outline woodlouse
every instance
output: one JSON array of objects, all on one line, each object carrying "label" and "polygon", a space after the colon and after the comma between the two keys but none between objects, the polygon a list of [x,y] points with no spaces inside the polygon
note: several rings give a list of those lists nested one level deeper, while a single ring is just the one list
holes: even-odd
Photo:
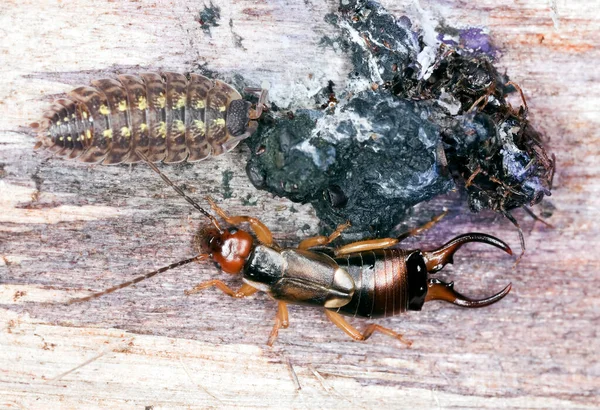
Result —
[{"label": "woodlouse", "polygon": [[113,79],[100,79],[91,82],[91,86],[78,87],[67,94],[67,98],[58,99],[44,115],[41,123],[31,124],[39,130],[36,149],[43,147],[60,156],[89,163],[115,164],[140,162],[136,149],[153,162],[177,163],[184,161],[194,162],[229,151],[255,131],[267,96],[267,90],[258,88],[246,88],[245,92],[260,93],[259,100],[255,107],[241,96],[231,85],[196,74],[185,75],[171,72],[154,72],[135,75],[125,74]]}]

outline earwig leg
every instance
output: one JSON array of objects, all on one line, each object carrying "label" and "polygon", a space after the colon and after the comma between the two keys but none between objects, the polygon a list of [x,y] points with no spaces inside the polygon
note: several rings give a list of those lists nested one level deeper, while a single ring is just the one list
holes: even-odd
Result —
[{"label": "earwig leg", "polygon": [[341,235],[344,230],[351,226],[350,222],[345,222],[347,223],[339,225],[336,229],[331,235],[327,236],[317,236],[309,238],[302,240],[298,246],[298,249],[308,249],[317,246],[324,246],[332,242]]},{"label": "earwig leg", "polygon": [[385,249],[395,245],[400,241],[395,238],[382,238],[378,239],[359,241],[348,244],[334,250],[335,256],[340,256],[353,253],[378,249]]},{"label": "earwig leg", "polygon": [[268,346],[272,346],[278,336],[279,330],[281,328],[287,328],[289,325],[289,317],[288,313],[287,304],[284,302],[278,301],[278,309],[274,325],[268,340],[267,343]]},{"label": "earwig leg", "polygon": [[[369,240],[359,241],[348,244],[334,250],[336,256],[346,255],[348,254],[379,249],[385,249],[395,245],[408,237],[416,235],[432,227],[444,217],[448,213],[445,210],[442,214],[435,216],[432,220],[420,227],[414,229],[402,234],[396,238],[385,238]],[[308,240],[314,239],[312,237]]]},{"label": "earwig leg", "polygon": [[193,289],[185,291],[185,295],[189,296],[190,295],[201,291],[207,288],[212,287],[216,287],[228,295],[235,298],[241,298],[252,295],[258,291],[257,289],[247,284],[243,284],[237,291],[235,291],[229,287],[223,282],[219,280],[210,280],[196,285]]},{"label": "earwig leg", "polygon": [[441,214],[433,217],[430,221],[419,227],[415,228],[400,235],[397,238],[399,242],[409,237],[417,235],[431,228],[447,215],[448,211],[444,210]]},{"label": "earwig leg", "polygon": [[210,197],[206,197],[206,199],[210,204],[213,210],[223,219],[228,223],[235,226],[239,225],[242,223],[247,222],[255,234],[259,242],[267,246],[273,246],[273,237],[271,231],[261,221],[256,218],[247,216],[230,216],[215,203]]},{"label": "earwig leg", "polygon": [[369,325],[363,334],[351,325],[339,314],[331,310],[325,309],[325,313],[329,320],[351,337],[356,340],[361,341],[367,340],[375,331],[378,331],[396,339],[410,346],[412,342],[407,341],[399,334],[389,329],[376,324]]}]

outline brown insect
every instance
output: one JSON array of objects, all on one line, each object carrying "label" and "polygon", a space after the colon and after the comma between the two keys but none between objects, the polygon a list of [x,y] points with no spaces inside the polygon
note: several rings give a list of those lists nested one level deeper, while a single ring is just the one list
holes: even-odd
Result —
[{"label": "brown insect", "polygon": [[[225,273],[241,274],[244,284],[237,290],[233,290],[220,280],[211,280],[201,283],[185,294],[191,294],[214,286],[231,297],[242,298],[263,290],[279,303],[274,327],[268,341],[269,346],[274,342],[280,329],[289,325],[287,303],[298,304],[321,308],[332,322],[354,339],[365,340],[376,330],[407,343],[400,334],[376,324],[370,325],[364,332],[360,332],[346,321],[342,315],[372,318],[391,316],[409,310],[420,310],[426,301],[442,300],[464,307],[483,307],[498,301],[508,294],[511,288],[510,284],[497,294],[481,300],[470,299],[455,291],[452,284],[428,277],[453,261],[453,255],[463,245],[470,242],[483,242],[512,254],[510,247],[499,239],[483,233],[470,233],[456,237],[438,249],[432,251],[408,250],[392,248],[405,238],[433,226],[441,216],[419,228],[398,237],[359,241],[334,249],[324,247],[335,240],[349,224],[340,225],[330,236],[318,236],[302,240],[297,248],[282,248],[275,242],[269,229],[258,218],[247,216],[230,216],[208,197],[207,199],[215,213],[232,227],[224,229],[214,216],[205,210],[178,188],[152,163],[147,161],[153,170],[191,204],[211,221],[212,226],[201,230],[196,239],[198,255],[162,268],[100,292],[78,299],[73,299],[69,303],[86,301],[134,284],[168,270],[194,261],[211,260]],[[243,223],[248,223],[254,235],[237,227]],[[142,153],[137,154],[146,161]]]},{"label": "brown insect", "polygon": [[184,161],[194,162],[229,151],[255,131],[267,97],[267,89],[248,88],[244,91],[259,94],[259,101],[254,107],[231,86],[218,80],[213,81],[199,74],[186,75],[168,72],[134,75],[120,75],[116,79],[102,79],[93,81],[90,86],[79,87],[68,93],[68,97],[56,100],[49,111],[44,114],[42,122],[31,125],[39,130],[36,149],[43,147],[60,156],[89,163],[115,164],[140,162],[136,151],[140,151],[152,162],[178,163]]}]

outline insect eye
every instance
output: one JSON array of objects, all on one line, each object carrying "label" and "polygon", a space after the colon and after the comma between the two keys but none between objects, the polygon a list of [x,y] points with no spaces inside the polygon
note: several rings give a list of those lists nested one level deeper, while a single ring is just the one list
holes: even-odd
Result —
[{"label": "insect eye", "polygon": [[346,206],[348,199],[341,187],[337,185],[330,185],[325,192],[325,196],[328,201],[333,208],[342,208]]}]

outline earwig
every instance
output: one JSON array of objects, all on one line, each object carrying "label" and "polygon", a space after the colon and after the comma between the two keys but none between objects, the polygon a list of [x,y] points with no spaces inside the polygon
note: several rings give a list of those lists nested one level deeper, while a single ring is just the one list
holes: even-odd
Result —
[{"label": "earwig", "polygon": [[186,161],[191,162],[200,161],[210,156],[217,156],[234,148],[257,129],[257,120],[261,115],[266,102],[267,89],[247,88],[246,92],[259,94],[259,99],[254,108],[231,86],[218,80],[213,81],[201,75],[195,74],[186,75],[169,72],[120,75],[116,79],[102,79],[93,81],[90,86],[79,87],[68,93],[68,98],[57,99],[44,115],[41,122],[32,124],[32,128],[38,129],[38,141],[35,148],[44,148],[60,156],[89,163],[115,164],[140,162],[137,151],[141,152],[152,162],[176,163]]},{"label": "earwig", "polygon": [[[362,333],[346,321],[342,315],[367,318],[387,317],[411,310],[420,311],[425,302],[441,300],[463,307],[474,308],[487,306],[500,300],[510,292],[511,284],[496,294],[480,300],[471,299],[457,292],[452,284],[430,277],[453,260],[453,254],[466,243],[481,242],[498,248],[512,255],[510,247],[498,238],[482,233],[470,233],[458,236],[439,248],[431,251],[409,250],[394,248],[400,241],[410,235],[431,227],[439,218],[433,220],[425,226],[398,237],[359,241],[336,248],[327,248],[350,224],[340,225],[330,236],[318,236],[305,239],[295,248],[282,248],[274,240],[270,231],[259,219],[248,216],[230,216],[211,199],[207,199],[213,211],[231,227],[223,229],[215,217],[201,207],[178,188],[142,153],[137,154],[168,184],[211,221],[212,226],[201,230],[195,241],[198,252],[196,256],[167,266],[105,290],[82,298],[72,299],[69,303],[88,301],[142,281],[164,271],[195,261],[212,260],[224,273],[241,274],[244,284],[236,291],[220,280],[214,279],[201,283],[185,293],[189,295],[214,286],[231,297],[243,298],[262,290],[278,302],[278,313],[267,345],[273,345],[280,328],[287,328],[289,323],[287,304],[306,305],[323,309],[330,321],[356,340],[366,340],[376,331],[389,335],[409,344],[400,334],[377,324],[372,324]],[[248,223],[253,234],[238,228],[242,223]]]}]

